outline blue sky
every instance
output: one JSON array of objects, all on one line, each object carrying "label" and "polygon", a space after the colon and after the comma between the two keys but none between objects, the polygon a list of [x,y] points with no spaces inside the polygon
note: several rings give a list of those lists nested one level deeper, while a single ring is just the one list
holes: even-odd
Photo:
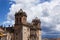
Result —
[{"label": "blue sky", "polygon": [[[26,12],[28,17],[27,20],[28,22],[32,22],[30,21],[35,18],[37,16],[41,21],[42,35],[42,37],[50,37],[48,38],[55,37],[55,38],[58,37],[60,37],[60,36],[59,36],[60,34],[60,0],[56,1],[58,0],[29,0],[31,1],[27,0],[0,0],[0,25],[5,25],[6,26],[15,24],[14,23],[14,16],[15,12],[16,12],[21,8]],[[54,35],[53,36],[49,34],[56,34]],[[58,34],[59,34],[58,36],[57,34]],[[32,14],[32,15],[31,16],[31,14]],[[50,35],[47,35],[48,34]]]},{"label": "blue sky", "polygon": [[0,0],[0,19],[1,17],[0,21],[0,25],[4,25],[2,23],[7,20],[7,14],[9,11],[9,9],[14,2],[12,0],[12,3],[10,5],[11,0]]},{"label": "blue sky", "polygon": [[[9,11],[9,9],[14,2],[15,1],[7,0],[0,0],[0,19],[1,17],[0,21],[0,25],[2,25],[2,21],[3,23],[6,19],[7,21],[7,14]],[[46,2],[44,1],[50,2],[50,0],[41,0],[40,3]],[[12,2],[11,4],[9,3]]]},{"label": "blue sky", "polygon": [[0,24],[4,21],[6,20],[7,14],[9,11],[9,7],[12,5],[9,4],[10,0],[0,0]]}]

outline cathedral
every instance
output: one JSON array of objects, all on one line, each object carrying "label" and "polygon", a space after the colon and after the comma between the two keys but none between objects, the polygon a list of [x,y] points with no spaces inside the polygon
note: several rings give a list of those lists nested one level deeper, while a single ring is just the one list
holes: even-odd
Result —
[{"label": "cathedral", "polygon": [[[21,8],[19,11],[15,13],[15,23],[13,27],[9,27],[2,30],[6,31],[6,37],[5,38],[8,36],[9,39],[5,39],[8,40],[41,40],[41,23],[40,18],[39,20],[36,16],[36,18],[32,20],[32,23],[28,23],[27,20],[27,16],[26,12],[24,12]],[[7,35],[8,33],[10,36],[10,37]]]}]

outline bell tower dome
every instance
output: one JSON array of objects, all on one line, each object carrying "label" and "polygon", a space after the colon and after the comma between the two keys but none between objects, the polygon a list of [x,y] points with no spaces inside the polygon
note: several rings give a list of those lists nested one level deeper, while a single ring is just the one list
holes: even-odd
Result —
[{"label": "bell tower dome", "polygon": [[38,20],[37,16],[36,18],[32,20],[32,24],[33,24],[35,28],[36,26],[36,28],[41,30],[40,27],[41,22],[39,18]]},{"label": "bell tower dome", "polygon": [[34,39],[37,40],[41,40],[41,23],[40,18],[39,20],[36,16],[36,18],[32,20],[32,23],[33,27],[32,27],[34,30],[31,29],[32,32],[31,33],[33,32],[34,34],[33,35],[35,34],[35,36],[36,37],[32,36],[32,40]]},{"label": "bell tower dome", "polygon": [[16,13],[15,14],[15,25],[18,25],[24,23],[25,25],[27,18],[27,16],[25,12],[21,9]]}]

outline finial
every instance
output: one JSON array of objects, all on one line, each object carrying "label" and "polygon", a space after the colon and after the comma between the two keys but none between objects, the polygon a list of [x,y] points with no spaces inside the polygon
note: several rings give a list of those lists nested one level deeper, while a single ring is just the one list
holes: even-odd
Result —
[{"label": "finial", "polygon": [[35,19],[38,19],[38,17],[35,17]]},{"label": "finial", "polygon": [[34,17],[36,18],[31,21],[34,22],[40,23],[40,19],[38,17]]},{"label": "finial", "polygon": [[22,8],[21,10],[20,8],[20,12],[23,12]]}]

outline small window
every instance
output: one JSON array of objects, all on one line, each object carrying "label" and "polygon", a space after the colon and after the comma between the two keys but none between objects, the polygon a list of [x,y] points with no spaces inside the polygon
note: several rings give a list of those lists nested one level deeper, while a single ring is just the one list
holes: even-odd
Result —
[{"label": "small window", "polygon": [[29,39],[28,38],[28,40],[29,40]]},{"label": "small window", "polygon": [[28,31],[31,29],[27,28],[27,32]]},{"label": "small window", "polygon": [[21,23],[21,19],[20,17],[20,21]]},{"label": "small window", "polygon": [[16,18],[16,23],[18,23],[18,18]]},{"label": "small window", "polygon": [[17,40],[17,37],[15,37],[15,40]]},{"label": "small window", "polygon": [[18,35],[17,32],[16,35]]},{"label": "small window", "polygon": [[10,39],[12,40],[12,38]]}]

